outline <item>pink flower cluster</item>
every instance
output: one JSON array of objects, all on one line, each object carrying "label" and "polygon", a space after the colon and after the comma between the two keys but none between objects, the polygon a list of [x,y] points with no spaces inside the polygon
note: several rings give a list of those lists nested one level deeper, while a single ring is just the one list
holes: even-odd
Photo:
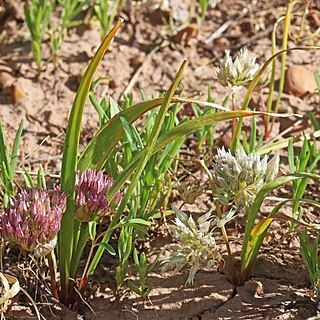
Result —
[{"label": "pink flower cluster", "polygon": [[[76,195],[76,203],[77,209],[75,215],[78,220],[82,222],[87,222],[91,221],[94,216],[103,216],[110,211],[109,203],[107,197],[107,193],[113,183],[113,180],[102,172],[89,169],[82,172],[78,171],[76,175],[75,191]],[[121,200],[123,194],[119,193],[115,197],[115,203],[119,203]]]},{"label": "pink flower cluster", "polygon": [[6,241],[20,245],[21,248],[27,251],[33,251],[39,244],[46,245],[55,238],[60,228],[61,219],[66,207],[66,202],[67,196],[60,192],[60,187],[56,187],[50,192],[44,189],[23,189],[15,198],[11,197],[9,203],[8,207],[4,209],[4,213],[0,217],[0,236]]}]

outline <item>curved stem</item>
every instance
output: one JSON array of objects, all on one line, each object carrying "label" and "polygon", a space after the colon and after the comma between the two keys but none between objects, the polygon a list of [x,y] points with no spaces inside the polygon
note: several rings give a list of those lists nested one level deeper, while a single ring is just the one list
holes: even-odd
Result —
[{"label": "curved stem", "polygon": [[[232,119],[232,139],[233,139],[235,134],[236,128],[236,119]],[[236,91],[232,90],[232,111],[236,110],[235,109],[235,92]]]},{"label": "curved stem", "polygon": [[86,263],[85,267],[83,271],[79,286],[79,290],[80,292],[82,288],[85,284],[85,279],[87,271],[89,267],[90,261],[93,254],[94,246],[95,248],[96,242],[94,241],[93,240],[91,246],[90,250]]}]

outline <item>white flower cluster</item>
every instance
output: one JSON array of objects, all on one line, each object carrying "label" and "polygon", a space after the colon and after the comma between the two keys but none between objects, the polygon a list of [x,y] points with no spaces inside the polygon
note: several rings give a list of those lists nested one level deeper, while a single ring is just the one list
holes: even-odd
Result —
[{"label": "white flower cluster", "polygon": [[174,273],[179,272],[184,266],[189,265],[190,267],[189,275],[186,284],[192,284],[193,282],[195,273],[202,267],[210,268],[216,263],[214,262],[221,260],[221,256],[216,245],[216,243],[212,233],[215,228],[219,226],[219,227],[231,220],[235,212],[233,210],[227,214],[220,220],[218,219],[214,220],[211,212],[204,214],[195,221],[192,217],[175,208],[174,208],[176,215],[174,222],[174,225],[169,225],[168,228],[171,234],[178,244],[169,245],[172,251],[171,255],[161,262],[163,271],[164,271],[173,269]]},{"label": "white flower cluster", "polygon": [[244,151],[238,150],[234,157],[230,151],[227,151],[223,148],[218,150],[217,154],[214,158],[212,174],[214,188],[213,193],[213,197],[225,204],[230,205],[235,205],[236,207],[245,206],[252,204],[256,195],[263,185],[273,180],[278,175],[279,161],[279,156],[275,155],[268,163],[268,158],[266,155],[261,159],[259,154],[254,152],[247,155]]},{"label": "white flower cluster", "polygon": [[219,83],[225,86],[236,87],[245,86],[249,84],[253,79],[256,75],[260,68],[260,64],[256,63],[256,56],[248,53],[250,52],[245,48],[241,49],[234,61],[233,61],[229,50],[226,50],[224,59],[218,71],[217,76]]}]

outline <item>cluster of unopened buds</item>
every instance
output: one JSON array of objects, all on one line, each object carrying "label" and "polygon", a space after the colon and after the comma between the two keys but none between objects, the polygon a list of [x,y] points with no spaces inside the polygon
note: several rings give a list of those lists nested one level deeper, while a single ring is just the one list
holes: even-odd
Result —
[{"label": "cluster of unopened buds", "polygon": [[28,251],[32,251],[40,246],[44,246],[55,240],[60,227],[62,216],[66,208],[66,195],[60,192],[60,187],[56,187],[50,192],[44,189],[23,189],[17,194],[15,198],[10,198],[8,207],[4,209],[4,213],[0,217],[0,234],[3,239],[13,244],[19,245],[21,249]]},{"label": "cluster of unopened buds", "polygon": [[[75,191],[76,195],[76,210],[75,215],[78,220],[82,222],[87,222],[91,221],[95,217],[101,217],[106,215],[110,210],[110,204],[107,197],[107,193],[113,184],[113,180],[108,176],[102,172],[89,169],[82,172],[78,171],[76,175]],[[114,199],[114,204],[116,205],[121,201],[122,197],[122,193],[117,193]]]},{"label": "cluster of unopened buds", "polygon": [[[257,56],[250,54],[248,50],[245,48],[240,50],[234,61],[230,55],[230,51],[226,50],[224,59],[219,68],[217,75],[218,82],[224,86],[228,86],[233,88],[233,89],[248,85],[254,78],[260,70],[261,66],[256,62]],[[270,69],[267,69],[258,82],[258,87],[265,83],[269,81]]]},{"label": "cluster of unopened buds", "polygon": [[[59,185],[50,191],[35,188],[27,189],[22,189],[15,197],[11,197],[8,204],[0,218],[0,236],[9,243],[19,245],[21,249],[28,252],[33,251],[38,255],[42,255],[46,254],[55,247],[57,235],[60,229],[62,216],[66,209],[67,194],[61,193]],[[86,170],[81,173],[77,172],[75,185],[76,201],[76,217],[83,222],[89,222],[96,216],[101,217],[111,210],[107,197],[107,193],[113,183],[112,179],[103,173],[92,170]],[[116,205],[121,200],[122,194],[117,193],[114,200]]]},{"label": "cluster of unopened buds", "polygon": [[256,195],[262,187],[265,184],[272,181],[278,175],[279,161],[279,156],[276,155],[268,161],[268,157],[265,156],[261,159],[259,154],[254,152],[247,155],[244,151],[238,150],[233,156],[229,149],[227,152],[223,147],[222,149],[218,149],[217,154],[214,158],[213,165],[212,176],[214,188],[213,193],[214,198],[227,205],[234,205],[238,208],[242,206],[247,206],[252,204]]}]

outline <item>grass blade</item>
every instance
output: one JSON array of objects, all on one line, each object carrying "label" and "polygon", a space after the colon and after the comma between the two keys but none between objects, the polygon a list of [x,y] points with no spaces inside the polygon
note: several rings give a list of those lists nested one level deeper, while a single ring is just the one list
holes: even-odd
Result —
[{"label": "grass blade", "polygon": [[61,181],[62,192],[68,193],[67,208],[62,220],[58,243],[59,263],[61,278],[61,299],[63,303],[68,304],[69,278],[70,265],[74,244],[74,220],[74,189],[75,177],[77,166],[78,149],[82,119],[84,108],[89,92],[93,77],[98,66],[111,41],[114,37],[123,20],[119,19],[114,27],[110,32],[102,43],[89,65],[82,79],[73,104],[70,115],[67,129],[62,162]]}]

